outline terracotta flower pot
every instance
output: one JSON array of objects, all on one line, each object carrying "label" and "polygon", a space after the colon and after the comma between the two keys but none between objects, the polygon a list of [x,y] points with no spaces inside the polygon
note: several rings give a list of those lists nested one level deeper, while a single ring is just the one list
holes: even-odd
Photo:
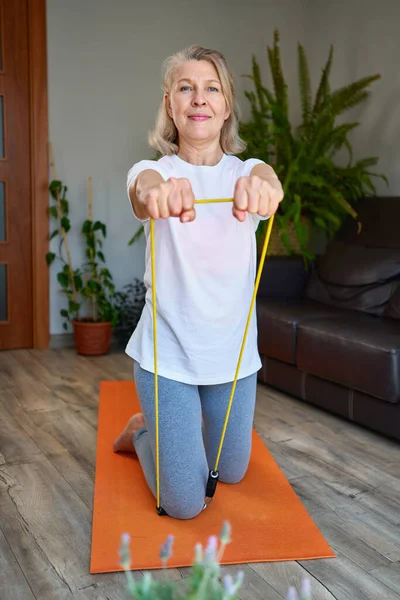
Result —
[{"label": "terracotta flower pot", "polygon": [[112,327],[110,322],[94,322],[89,320],[81,321],[74,320],[73,323],[75,345],[77,353],[83,355],[101,355],[105,354],[109,351],[112,331]]}]

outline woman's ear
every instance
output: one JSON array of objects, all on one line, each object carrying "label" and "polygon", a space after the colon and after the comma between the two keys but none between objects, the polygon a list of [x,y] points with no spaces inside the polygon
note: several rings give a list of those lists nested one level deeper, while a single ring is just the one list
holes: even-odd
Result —
[{"label": "woman's ear", "polygon": [[167,112],[170,118],[172,118],[172,110],[170,101],[170,97],[168,93],[167,92],[164,96],[164,99],[166,107]]},{"label": "woman's ear", "polygon": [[225,96],[226,109],[224,118],[225,122],[229,117],[231,114],[231,110],[229,109],[229,105],[227,100]]}]

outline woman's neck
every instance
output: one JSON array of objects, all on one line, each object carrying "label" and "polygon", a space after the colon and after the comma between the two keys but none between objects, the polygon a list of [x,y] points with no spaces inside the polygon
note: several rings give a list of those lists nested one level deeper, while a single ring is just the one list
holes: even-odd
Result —
[{"label": "woman's neck", "polygon": [[194,165],[205,166],[213,166],[219,163],[222,158],[223,154],[219,141],[211,143],[207,142],[204,146],[198,145],[194,146],[188,142],[181,140],[179,146],[178,157],[187,162]]}]

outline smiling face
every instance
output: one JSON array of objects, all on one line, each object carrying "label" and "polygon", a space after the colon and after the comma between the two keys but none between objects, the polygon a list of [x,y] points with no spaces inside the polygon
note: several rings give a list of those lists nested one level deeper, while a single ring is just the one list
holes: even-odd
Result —
[{"label": "smiling face", "polygon": [[166,97],[168,114],[172,118],[179,133],[180,140],[185,140],[191,144],[210,142],[220,138],[220,134],[225,121],[229,117],[230,111],[227,104],[217,70],[212,63],[206,60],[189,60],[176,68],[171,88]]}]

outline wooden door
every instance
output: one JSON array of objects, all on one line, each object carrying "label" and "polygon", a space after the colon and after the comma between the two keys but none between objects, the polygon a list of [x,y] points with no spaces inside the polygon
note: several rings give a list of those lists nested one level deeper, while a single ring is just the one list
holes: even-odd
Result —
[{"label": "wooden door", "polygon": [[33,279],[32,275],[33,263],[31,172],[32,167],[30,105],[29,39],[28,30],[28,0],[0,0],[0,195],[0,349],[33,347]]}]

